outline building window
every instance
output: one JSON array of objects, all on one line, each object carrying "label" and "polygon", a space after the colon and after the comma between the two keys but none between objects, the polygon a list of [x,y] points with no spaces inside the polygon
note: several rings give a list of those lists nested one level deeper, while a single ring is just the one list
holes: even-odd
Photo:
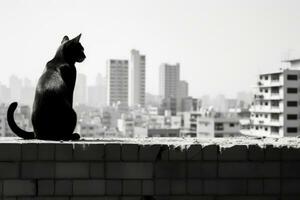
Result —
[{"label": "building window", "polygon": [[274,87],[272,88],[271,89],[271,94],[279,94],[279,87]]},{"label": "building window", "polygon": [[274,133],[277,134],[279,133],[279,127],[271,127],[271,133],[274,134]]},{"label": "building window", "polygon": [[268,76],[266,74],[265,79],[266,80],[268,80]]},{"label": "building window", "polygon": [[268,89],[265,89],[265,93],[268,93]]},{"label": "building window", "polygon": [[297,114],[287,114],[287,119],[290,120],[297,120],[298,118]]},{"label": "building window", "polygon": [[288,74],[287,76],[287,80],[291,80],[296,81],[298,80],[298,76],[295,74]]},{"label": "building window", "polygon": [[255,116],[257,119],[259,117],[257,113]]},{"label": "building window", "polygon": [[223,123],[215,123],[215,130],[220,131],[224,130],[224,128]]},{"label": "building window", "polygon": [[265,131],[268,131],[268,127],[265,127]]},{"label": "building window", "polygon": [[278,75],[280,74],[272,74],[271,76],[271,80],[274,81],[279,81],[280,76]]},{"label": "building window", "polygon": [[271,116],[271,120],[276,121],[280,120],[279,119],[279,114],[275,113],[272,113]]},{"label": "building window", "polygon": [[298,132],[298,128],[296,127],[288,127],[287,130],[288,133],[297,133]]},{"label": "building window", "polygon": [[255,126],[256,130],[259,130],[259,127],[257,126]]},{"label": "building window", "polygon": [[268,106],[268,102],[265,102],[265,105]]},{"label": "building window", "polygon": [[293,94],[298,93],[298,88],[287,88],[287,93]]},{"label": "building window", "polygon": [[235,126],[234,123],[230,123],[229,125],[230,127],[234,127]]},{"label": "building window", "polygon": [[287,106],[290,107],[297,107],[298,106],[298,102],[296,101],[287,101]]},{"label": "building window", "polygon": [[216,139],[217,138],[219,138],[223,137],[223,134],[215,134]]},{"label": "building window", "polygon": [[271,106],[274,107],[279,107],[279,101],[271,101]]},{"label": "building window", "polygon": [[268,114],[265,114],[265,118],[268,118]]}]

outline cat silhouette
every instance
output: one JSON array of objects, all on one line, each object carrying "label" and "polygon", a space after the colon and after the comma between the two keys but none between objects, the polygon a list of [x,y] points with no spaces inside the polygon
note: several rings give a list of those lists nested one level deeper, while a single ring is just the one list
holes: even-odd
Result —
[{"label": "cat silhouette", "polygon": [[17,102],[10,103],[7,113],[7,118],[8,124],[13,132],[18,136],[25,139],[61,140],[78,140],[81,136],[78,134],[73,132],[76,126],[77,121],[77,117],[76,113],[73,109],[73,95],[76,79],[76,73],[75,62],[81,62],[86,58],[83,47],[80,43],[81,34],[71,40],[65,35],[53,59],[48,62],[44,71],[39,80],[36,88],[31,119],[34,132],[29,132],[25,131],[18,127],[14,119],[14,112],[17,107]]}]

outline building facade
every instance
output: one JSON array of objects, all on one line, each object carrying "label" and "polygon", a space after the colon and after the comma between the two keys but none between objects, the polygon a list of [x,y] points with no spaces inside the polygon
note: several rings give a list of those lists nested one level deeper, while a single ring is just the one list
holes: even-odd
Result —
[{"label": "building facade", "polygon": [[128,60],[123,60],[111,59],[107,61],[107,105],[110,106],[119,105],[123,105],[124,107],[128,106]]},{"label": "building facade", "polygon": [[135,106],[139,106],[144,107],[145,105],[145,86],[146,88],[145,82],[145,78],[146,68],[145,70],[146,63],[146,59],[145,55],[141,55],[138,51],[133,49],[132,51],[131,49],[131,56],[129,68],[129,91],[128,89],[129,97],[129,106],[133,107]]},{"label": "building facade", "polygon": [[300,107],[299,103],[300,97],[300,60],[289,60],[290,67],[276,71],[278,72],[260,74],[258,80],[254,97],[254,100],[250,109],[251,113],[249,123],[249,129],[243,129],[242,133],[247,135],[271,137],[294,137],[300,135]]},{"label": "building facade", "polygon": [[161,97],[164,98],[176,98],[177,100],[179,87],[180,73],[180,67],[179,63],[172,65],[166,63],[162,63],[160,67],[160,75],[159,92]]}]

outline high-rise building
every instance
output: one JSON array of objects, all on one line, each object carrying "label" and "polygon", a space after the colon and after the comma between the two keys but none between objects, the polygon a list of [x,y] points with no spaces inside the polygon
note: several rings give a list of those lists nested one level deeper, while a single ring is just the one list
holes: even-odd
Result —
[{"label": "high-rise building", "polygon": [[188,82],[183,80],[179,81],[178,95],[180,99],[182,99],[188,97]]},{"label": "high-rise building", "polygon": [[162,97],[163,98],[178,98],[178,94],[180,75],[180,67],[179,63],[172,65],[164,63],[160,65],[160,82],[159,87],[160,94]]},{"label": "high-rise building", "polygon": [[145,70],[146,60],[145,55],[141,55],[138,51],[133,49],[132,51],[131,49],[131,56],[129,68],[129,106],[133,107],[136,106],[140,106],[144,107],[145,105]]},{"label": "high-rise building", "polygon": [[244,119],[242,126],[242,133],[247,135],[273,137],[284,137],[286,136],[291,137],[300,136],[300,131],[299,127],[300,121],[300,106],[299,102],[300,90],[300,58],[295,60],[288,60],[290,67],[269,73],[260,74],[258,80],[254,97],[254,100],[250,109],[251,113],[248,125]]},{"label": "high-rise building", "polygon": [[110,106],[128,106],[128,60],[123,60],[111,59],[107,61],[107,105]]},{"label": "high-rise building", "polygon": [[86,75],[79,73],[77,75],[75,88],[74,95],[74,102],[75,104],[79,104],[86,105],[87,103],[87,84]]}]

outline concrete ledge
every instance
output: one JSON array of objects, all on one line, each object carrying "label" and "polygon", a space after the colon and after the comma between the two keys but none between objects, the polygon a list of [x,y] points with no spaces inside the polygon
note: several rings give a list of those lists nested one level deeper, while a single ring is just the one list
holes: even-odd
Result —
[{"label": "concrete ledge", "polygon": [[73,142],[61,142],[30,140],[23,140],[16,138],[0,138],[0,193],[1,199],[74,199],[154,199],[263,199],[298,199],[300,195],[298,187],[300,183],[300,138],[269,139],[230,138],[226,139],[176,139],[172,138],[130,139],[89,139]]}]

